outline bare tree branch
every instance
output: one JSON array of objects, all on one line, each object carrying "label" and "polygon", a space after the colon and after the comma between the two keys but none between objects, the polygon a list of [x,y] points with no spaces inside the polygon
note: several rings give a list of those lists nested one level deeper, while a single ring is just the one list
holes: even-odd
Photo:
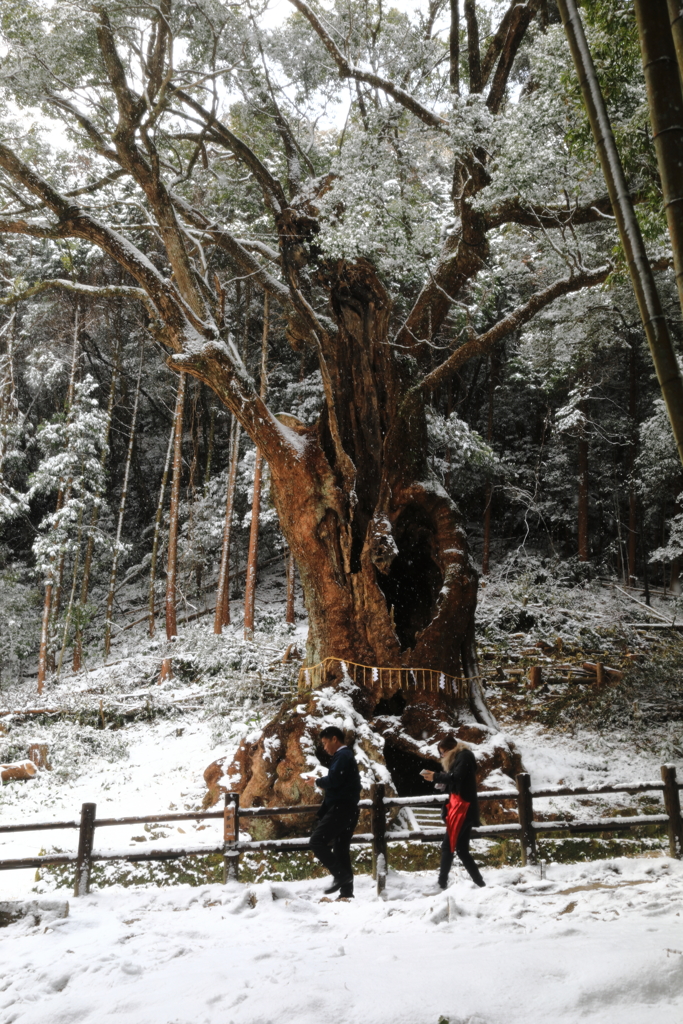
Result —
[{"label": "bare tree branch", "polygon": [[487,99],[487,105],[493,113],[499,112],[504,98],[507,85],[514,61],[529,24],[541,5],[541,0],[527,0],[526,4],[518,4],[512,13],[509,28],[495,72]]},{"label": "bare tree branch", "polygon": [[350,78],[367,83],[391,96],[395,101],[431,127],[441,128],[447,125],[447,120],[432,111],[391,81],[351,65],[339,49],[316,15],[304,0],[289,0],[293,5],[305,16],[334,60],[342,78]]},{"label": "bare tree branch", "polygon": [[171,86],[168,90],[196,113],[209,128],[213,138],[232,152],[251,170],[263,191],[269,206],[275,213],[279,213],[289,205],[282,185],[268,170],[248,146],[237,136],[221,123],[215,115],[204,107],[182,89]]},{"label": "bare tree branch", "polygon": [[[598,222],[612,217],[612,208],[610,198],[606,195],[582,206],[550,207],[526,203],[518,196],[504,198],[483,213],[487,230],[511,223],[534,227],[557,228],[566,225],[581,225]],[[641,197],[634,196],[634,202]]]},{"label": "bare tree branch", "polygon": [[604,282],[612,269],[611,265],[593,269],[556,281],[545,289],[536,293],[524,304],[518,307],[483,334],[472,337],[460,347],[438,367],[424,377],[417,387],[419,391],[427,392],[432,391],[455,374],[465,362],[476,356],[487,354],[499,341],[532,319],[534,315],[560,297]]},{"label": "bare tree branch", "polygon": [[93,286],[65,279],[51,279],[38,282],[23,289],[0,298],[0,306],[6,306],[18,303],[50,289],[57,289],[92,298],[108,298],[121,297],[133,299],[144,303],[153,317],[158,315],[145,289],[128,286],[115,285]]}]

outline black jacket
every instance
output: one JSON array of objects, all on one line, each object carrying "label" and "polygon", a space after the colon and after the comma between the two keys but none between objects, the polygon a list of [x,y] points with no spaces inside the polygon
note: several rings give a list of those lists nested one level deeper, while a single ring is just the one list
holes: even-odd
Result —
[{"label": "black jacket", "polygon": [[[466,748],[454,753],[449,763],[448,754],[445,760],[447,769],[434,775],[434,783],[444,786],[449,794],[455,793],[470,805],[465,820],[466,825],[480,825],[476,777],[476,760],[471,750]],[[445,820],[446,807],[444,806],[443,815]]]},{"label": "black jacket", "polygon": [[357,805],[360,798],[361,786],[359,770],[352,750],[345,746],[337,750],[332,759],[327,776],[316,780],[316,785],[324,790],[324,800],[318,812],[319,817],[329,811],[333,805],[344,804]]}]

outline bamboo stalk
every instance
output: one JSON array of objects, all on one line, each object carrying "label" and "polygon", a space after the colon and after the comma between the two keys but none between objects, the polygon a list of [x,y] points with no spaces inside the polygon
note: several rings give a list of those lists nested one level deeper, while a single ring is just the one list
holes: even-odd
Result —
[{"label": "bamboo stalk", "polygon": [[683,385],[668,327],[647,255],[617,148],[614,139],[605,104],[575,0],[557,0],[559,9],[580,83],[626,260],[653,361],[681,460],[683,463]]},{"label": "bamboo stalk", "polygon": [[681,91],[680,75],[666,0],[635,0],[635,9],[653,138],[662,186],[664,205],[673,254],[679,301],[683,309],[683,95]]}]

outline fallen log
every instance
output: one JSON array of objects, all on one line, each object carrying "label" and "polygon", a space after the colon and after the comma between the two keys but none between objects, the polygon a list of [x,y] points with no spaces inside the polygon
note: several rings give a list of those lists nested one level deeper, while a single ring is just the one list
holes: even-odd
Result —
[{"label": "fallen log", "polygon": [[32,761],[19,762],[6,764],[0,764],[0,778],[3,782],[19,780],[27,780],[33,778],[36,774],[38,769]]}]

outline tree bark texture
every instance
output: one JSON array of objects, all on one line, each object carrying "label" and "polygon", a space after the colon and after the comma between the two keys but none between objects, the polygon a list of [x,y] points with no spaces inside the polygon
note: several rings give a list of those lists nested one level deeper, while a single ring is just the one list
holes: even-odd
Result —
[{"label": "tree bark texture", "polygon": [[630,193],[612,131],[606,107],[575,0],[558,0],[558,5],[574,62],[608,190],[640,313],[680,457],[683,463],[683,385],[670,334],[633,206]]},{"label": "tree bark texture", "polygon": [[450,85],[454,92],[459,95],[460,89],[460,73],[459,69],[460,55],[460,23],[459,0],[450,0],[450,23],[449,46],[449,77]]},{"label": "tree bark texture", "polygon": [[295,611],[295,563],[291,552],[288,552],[286,558],[286,622],[289,624],[295,624],[296,620]]},{"label": "tree bark texture", "polygon": [[177,557],[179,518],[180,488],[182,473],[182,444],[186,374],[180,373],[174,416],[174,441],[171,498],[170,502],[165,611],[166,634],[168,640],[177,635],[176,595],[177,577]]},{"label": "tree bark texture", "polygon": [[683,310],[683,93],[666,0],[634,0],[653,137],[662,186],[664,206],[673,253],[679,301]]}]

